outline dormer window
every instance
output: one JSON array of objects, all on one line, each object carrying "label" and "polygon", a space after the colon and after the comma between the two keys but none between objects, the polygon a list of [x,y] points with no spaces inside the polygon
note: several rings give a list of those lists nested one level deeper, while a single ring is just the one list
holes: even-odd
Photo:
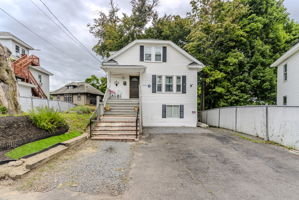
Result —
[{"label": "dormer window", "polygon": [[148,46],[145,46],[144,51],[144,55],[145,61],[149,61],[150,63],[152,56],[152,48]]}]

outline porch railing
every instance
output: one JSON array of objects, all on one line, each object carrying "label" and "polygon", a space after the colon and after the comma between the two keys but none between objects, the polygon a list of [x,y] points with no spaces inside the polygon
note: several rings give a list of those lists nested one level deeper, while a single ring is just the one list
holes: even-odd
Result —
[{"label": "porch railing", "polygon": [[140,110],[138,106],[137,110],[136,119],[136,125],[135,123],[136,129],[136,140],[138,137],[138,129],[139,115],[139,110]]},{"label": "porch railing", "polygon": [[138,110],[139,118],[139,134],[143,133],[142,132],[143,121],[142,116],[142,92],[140,84],[139,87],[139,106]]}]

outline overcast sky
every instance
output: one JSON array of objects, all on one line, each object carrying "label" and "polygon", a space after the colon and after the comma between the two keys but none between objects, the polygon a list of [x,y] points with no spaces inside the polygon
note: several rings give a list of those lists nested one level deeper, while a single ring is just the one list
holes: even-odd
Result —
[{"label": "overcast sky", "polygon": [[[40,57],[42,66],[54,74],[51,78],[51,90],[56,89],[71,81],[81,81],[93,74],[101,77],[105,73],[99,69],[100,63],[92,57],[84,50],[77,45],[69,38],[32,3],[32,1],[45,12],[49,14],[39,0],[0,0],[0,7],[29,27],[33,31],[45,38],[51,43],[51,45],[37,37],[11,19],[0,10],[0,31],[6,31],[12,33],[39,51],[30,52]],[[97,40],[90,34],[86,25],[91,22],[97,15],[98,11],[108,11],[108,0],[42,0],[52,11],[66,26],[86,47],[90,49],[95,45]],[[157,9],[160,15],[167,14],[178,14],[183,15],[190,10],[189,0],[161,0]],[[285,4],[292,18],[299,22],[299,0],[285,0]],[[130,10],[129,0],[114,0],[122,12],[128,13]],[[102,58],[98,57],[99,61]]]}]

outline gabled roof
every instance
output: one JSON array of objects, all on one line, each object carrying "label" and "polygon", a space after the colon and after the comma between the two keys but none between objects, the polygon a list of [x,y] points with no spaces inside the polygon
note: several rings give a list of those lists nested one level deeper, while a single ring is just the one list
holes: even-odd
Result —
[{"label": "gabled roof", "polygon": [[137,44],[153,44],[164,45],[168,45],[172,47],[182,54],[183,55],[191,60],[192,62],[197,64],[201,66],[202,67],[204,67],[204,64],[192,56],[184,50],[171,41],[167,40],[148,39],[142,39],[140,40],[136,40],[130,43],[129,44],[113,54],[102,62],[105,63],[106,63],[122,54],[123,53],[130,48]]},{"label": "gabled roof", "polygon": [[298,52],[299,52],[299,43],[298,43],[294,46],[284,54],[272,64],[271,63],[271,67],[276,67],[283,63],[285,61],[292,56]]},{"label": "gabled roof", "polygon": [[46,74],[52,76],[53,74],[44,68],[40,66],[30,66],[31,69],[34,69],[38,71]]},{"label": "gabled roof", "polygon": [[14,35],[8,32],[0,32],[0,40],[3,39],[9,40],[8,39],[15,41],[15,42],[20,44],[24,46],[25,47],[30,50],[34,50],[34,48],[29,45]]},{"label": "gabled roof", "polygon": [[[68,84],[67,84],[61,88],[50,93],[51,95],[64,94],[85,94],[83,93],[87,94],[104,95],[103,93],[89,84],[84,82],[72,82]],[[67,86],[75,86],[74,88],[70,88]]]}]

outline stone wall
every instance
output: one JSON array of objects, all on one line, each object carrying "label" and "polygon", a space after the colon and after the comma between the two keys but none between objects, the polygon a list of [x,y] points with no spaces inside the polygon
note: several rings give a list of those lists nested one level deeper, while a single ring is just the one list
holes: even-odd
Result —
[{"label": "stone wall", "polygon": [[61,127],[57,129],[54,133],[49,132],[36,127],[31,121],[28,116],[20,116],[18,117],[10,116],[8,117],[0,117],[0,150],[5,150],[17,147],[17,146],[45,138],[56,135],[59,135],[64,133],[68,131],[68,126]]}]

